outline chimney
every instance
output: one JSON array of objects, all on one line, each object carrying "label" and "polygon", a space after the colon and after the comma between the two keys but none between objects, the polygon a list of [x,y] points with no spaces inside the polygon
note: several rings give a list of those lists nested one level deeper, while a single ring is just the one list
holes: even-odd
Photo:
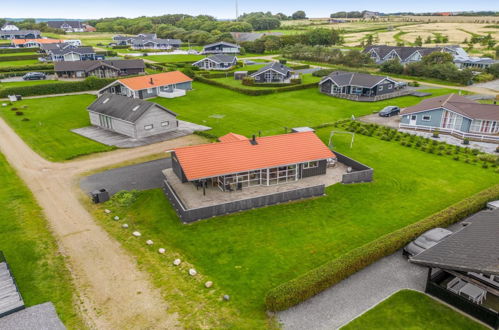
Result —
[{"label": "chimney", "polygon": [[150,84],[153,85],[154,85],[153,79],[151,76],[150,80]]},{"label": "chimney", "polygon": [[250,142],[252,145],[256,145],[258,144],[256,140],[256,136],[254,135],[252,135],[252,140],[251,138]]}]

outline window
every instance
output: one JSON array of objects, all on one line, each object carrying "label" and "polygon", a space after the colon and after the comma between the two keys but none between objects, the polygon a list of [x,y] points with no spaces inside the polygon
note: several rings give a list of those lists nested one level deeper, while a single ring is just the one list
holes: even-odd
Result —
[{"label": "window", "polygon": [[306,169],[314,168],[318,167],[318,161],[314,161],[306,163],[303,164],[303,168]]},{"label": "window", "polygon": [[153,90],[152,88],[148,88],[147,91],[150,95],[151,94]]},{"label": "window", "polygon": [[393,87],[392,83],[391,85],[390,83],[387,88],[388,89],[392,89]]},{"label": "window", "polygon": [[144,128],[146,130],[152,130],[154,126],[152,125],[154,124],[148,124],[150,125],[145,125]]},{"label": "window", "polygon": [[482,125],[482,120],[473,120],[470,129],[470,131],[475,132],[480,132],[480,129]]},{"label": "window", "polygon": [[431,115],[423,115],[422,117],[422,121],[430,121],[431,119]]},{"label": "window", "polygon": [[378,90],[381,91],[383,90],[383,86],[379,86]]},{"label": "window", "polygon": [[170,125],[169,121],[165,121],[161,123],[161,127],[168,127]]}]

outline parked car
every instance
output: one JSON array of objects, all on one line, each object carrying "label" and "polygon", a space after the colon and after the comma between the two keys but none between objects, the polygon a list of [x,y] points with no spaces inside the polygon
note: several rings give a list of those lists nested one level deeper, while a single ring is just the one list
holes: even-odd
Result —
[{"label": "parked car", "polygon": [[28,73],[27,73],[22,77],[24,81],[25,80],[45,80],[46,78],[46,74],[39,72],[30,72]]},{"label": "parked car", "polygon": [[397,106],[387,106],[378,113],[380,117],[388,117],[396,115],[400,113],[400,108]]},{"label": "parked car", "polygon": [[424,233],[415,240],[404,247],[403,254],[409,257],[412,257],[417,255],[429,248],[435,245],[444,239],[452,234],[452,232],[446,229],[442,228],[434,228]]},{"label": "parked car", "polygon": [[499,209],[499,200],[495,200],[497,201],[492,201],[487,203],[487,208],[490,210],[494,210]]}]

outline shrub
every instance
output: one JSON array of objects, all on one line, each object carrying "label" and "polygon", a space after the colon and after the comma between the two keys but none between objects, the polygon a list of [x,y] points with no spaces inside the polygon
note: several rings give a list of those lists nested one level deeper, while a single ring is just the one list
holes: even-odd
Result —
[{"label": "shrub", "polygon": [[457,156],[457,155],[453,157],[453,160],[458,161],[460,159],[459,156]]},{"label": "shrub", "polygon": [[324,77],[330,74],[336,70],[332,69],[319,69],[321,70],[314,71],[312,74],[312,76],[319,77]]},{"label": "shrub", "polygon": [[26,118],[24,118],[20,121],[30,121],[30,119],[25,117]]},{"label": "shrub", "polygon": [[462,143],[465,145],[469,145],[470,141],[469,138],[464,138]]},{"label": "shrub", "polygon": [[397,251],[409,242],[427,230],[437,227],[446,227],[471,215],[481,210],[488,202],[499,198],[499,185],[495,185],[461,201],[420,221],[385,235],[373,241],[355,249],[308,272],[298,277],[280,285],[268,291],[265,300],[266,308],[271,311],[277,311],[284,310],[304,301],[334,285],[376,261]]},{"label": "shrub", "polygon": [[15,115],[16,113],[16,116],[21,116],[25,114],[21,111],[16,111]]},{"label": "shrub", "polygon": [[439,138],[439,131],[438,130],[434,130],[432,134],[432,137],[435,138]]},{"label": "shrub", "polygon": [[486,169],[490,166],[488,164],[484,162],[482,165],[482,168]]},{"label": "shrub", "polygon": [[137,191],[133,190],[135,191],[121,191],[112,196],[111,200],[115,203],[122,207],[126,207],[131,205],[136,201],[137,197]]},{"label": "shrub", "polygon": [[11,111],[16,111],[19,109],[17,107],[13,107],[12,106]]}]

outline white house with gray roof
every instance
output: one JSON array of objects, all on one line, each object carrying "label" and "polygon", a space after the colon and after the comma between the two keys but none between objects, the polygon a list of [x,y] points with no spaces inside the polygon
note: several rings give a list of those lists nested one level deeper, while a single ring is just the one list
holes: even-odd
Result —
[{"label": "white house with gray roof", "polygon": [[55,20],[53,21],[47,21],[47,25],[52,28],[64,30],[64,31],[69,33],[76,32],[85,32],[85,28],[84,24],[80,21],[76,20]]},{"label": "white house with gray roof", "polygon": [[232,55],[214,54],[216,55],[211,55],[198,61],[193,63],[192,65],[198,67],[203,70],[229,70],[237,64],[237,57]]},{"label": "white house with gray roof", "polygon": [[290,68],[279,62],[272,62],[255,72],[249,76],[254,79],[255,83],[290,83],[291,81],[293,71]]},{"label": "white house with gray roof", "polygon": [[159,39],[155,38],[151,39],[139,38],[134,38],[130,40],[130,44],[132,49],[163,49],[168,50],[173,49],[177,49],[181,46],[182,42],[180,39]]},{"label": "white house with gray roof", "polygon": [[178,125],[177,114],[170,110],[156,103],[114,94],[104,93],[86,109],[89,111],[90,120],[91,124],[100,128],[138,139],[150,136],[169,132],[177,129]]},{"label": "white house with gray roof", "polygon": [[239,54],[240,52],[240,46],[237,45],[232,43],[221,41],[219,42],[214,43],[206,45],[205,45],[201,53],[202,54],[206,55],[207,54]]},{"label": "white house with gray roof", "polygon": [[0,29],[0,31],[19,31],[19,29],[14,23],[10,22],[6,22]]}]

